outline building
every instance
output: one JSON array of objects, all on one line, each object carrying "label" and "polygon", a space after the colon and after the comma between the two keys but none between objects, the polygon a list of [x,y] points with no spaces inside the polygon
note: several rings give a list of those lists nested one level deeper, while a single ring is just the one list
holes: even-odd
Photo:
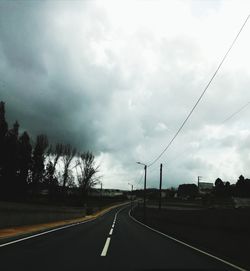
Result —
[{"label": "building", "polygon": [[213,187],[213,183],[205,182],[199,182],[198,185],[198,190],[200,194],[208,194],[212,192],[214,185]]},{"label": "building", "polygon": [[91,189],[91,191],[89,193],[90,196],[97,196],[108,197],[112,197],[123,196],[124,194],[125,193],[121,190],[115,189]]}]

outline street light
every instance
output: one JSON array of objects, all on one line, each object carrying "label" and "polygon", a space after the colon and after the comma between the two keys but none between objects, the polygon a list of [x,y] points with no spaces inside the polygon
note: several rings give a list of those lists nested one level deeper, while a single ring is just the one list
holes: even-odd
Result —
[{"label": "street light", "polygon": [[127,184],[130,185],[131,185],[131,210],[133,206],[133,184],[129,183]]},{"label": "street light", "polygon": [[136,163],[141,165],[146,166],[145,164],[140,162],[136,162]]},{"label": "street light", "polygon": [[145,222],[146,214],[146,181],[147,169],[147,165],[143,163],[139,162],[136,162],[137,164],[145,166],[144,167],[145,174],[144,179],[144,195],[143,208],[144,216],[144,220]]}]

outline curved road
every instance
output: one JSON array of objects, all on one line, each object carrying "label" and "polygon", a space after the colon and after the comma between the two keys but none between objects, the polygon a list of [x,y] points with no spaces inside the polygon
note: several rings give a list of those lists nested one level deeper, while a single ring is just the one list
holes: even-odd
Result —
[{"label": "curved road", "polygon": [[4,242],[0,245],[0,269],[4,271],[23,270],[27,271],[48,270],[68,270],[72,271],[95,270],[237,270],[210,257],[193,250],[154,232],[133,221],[129,216],[129,206],[116,208],[102,216],[90,222],[84,223],[15,243],[3,246]]}]

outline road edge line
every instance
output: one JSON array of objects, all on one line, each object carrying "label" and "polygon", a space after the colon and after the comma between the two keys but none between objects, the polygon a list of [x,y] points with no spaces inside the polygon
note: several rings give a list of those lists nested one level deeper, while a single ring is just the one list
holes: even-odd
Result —
[{"label": "road edge line", "polygon": [[30,239],[35,238],[39,236],[45,235],[50,233],[53,232],[65,229],[71,227],[76,226],[82,224],[86,224],[84,223],[90,222],[98,218],[93,218],[82,222],[78,222],[73,224],[66,225],[59,227],[48,230],[46,230],[42,232],[38,233],[25,237],[11,241],[6,243],[0,244],[0,248],[3,247],[14,244],[20,242]]},{"label": "road edge line", "polygon": [[210,257],[224,263],[225,264],[230,266],[238,270],[243,271],[247,271],[247,269],[245,269],[229,262],[218,257],[202,250],[195,247],[186,243],[171,236],[157,230],[141,222],[135,218],[131,215],[131,210],[133,209],[130,209],[129,212],[129,217],[137,223],[151,230],[152,231],[157,233],[167,238],[176,242],[192,249],[200,253]]},{"label": "road edge line", "polygon": [[34,238],[51,233],[57,231],[65,229],[71,227],[76,226],[90,222],[91,222],[108,213],[114,209],[129,203],[124,203],[122,204],[111,207],[102,213],[94,217],[84,221],[80,222],[76,222],[71,224],[67,224],[62,226],[53,228],[48,230],[44,229],[44,231],[21,238],[5,243],[0,244],[0,248],[17,243],[30,239]]}]

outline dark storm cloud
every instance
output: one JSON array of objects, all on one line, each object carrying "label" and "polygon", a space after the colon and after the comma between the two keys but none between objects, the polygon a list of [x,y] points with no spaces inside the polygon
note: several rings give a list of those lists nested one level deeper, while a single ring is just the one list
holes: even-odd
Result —
[{"label": "dark storm cloud", "polygon": [[[98,137],[96,123],[107,105],[109,95],[116,86],[118,76],[111,78],[111,74],[87,61],[86,55],[82,54],[77,61],[73,58],[79,53],[73,44],[70,48],[70,35],[65,44],[63,32],[57,33],[53,21],[57,16],[61,16],[59,9],[49,2],[1,2],[0,15],[0,53],[2,65],[0,65],[1,86],[1,94],[0,98],[6,102],[7,116],[11,122],[18,118],[22,129],[26,129],[34,135],[38,133],[46,133],[52,141],[70,142],[80,148],[96,150],[95,143]],[[81,2],[80,7],[85,7]],[[74,8],[77,8],[77,2]]]},{"label": "dark storm cloud", "polygon": [[[102,165],[105,186],[127,188],[127,183],[137,180],[141,170],[136,161],[147,163],[153,160],[166,146],[192,107],[217,66],[219,60],[237,32],[248,9],[249,3],[239,5],[237,1],[231,1],[229,6],[226,1],[217,2],[209,1],[204,8],[203,1],[131,1],[0,1],[0,99],[6,102],[7,116],[10,124],[17,120],[21,123],[21,128],[30,132],[33,138],[39,133],[46,133],[51,142],[68,142],[80,148],[94,151]],[[157,186],[159,162],[169,165],[167,173],[168,185],[175,185],[184,181],[197,180],[197,175],[206,176],[208,181],[219,176],[237,176],[239,169],[249,172],[245,158],[249,143],[248,110],[242,112],[223,125],[222,122],[250,99],[249,90],[249,69],[247,59],[249,44],[249,30],[246,26],[239,40],[189,121],[171,147],[149,172],[149,186]]]}]

